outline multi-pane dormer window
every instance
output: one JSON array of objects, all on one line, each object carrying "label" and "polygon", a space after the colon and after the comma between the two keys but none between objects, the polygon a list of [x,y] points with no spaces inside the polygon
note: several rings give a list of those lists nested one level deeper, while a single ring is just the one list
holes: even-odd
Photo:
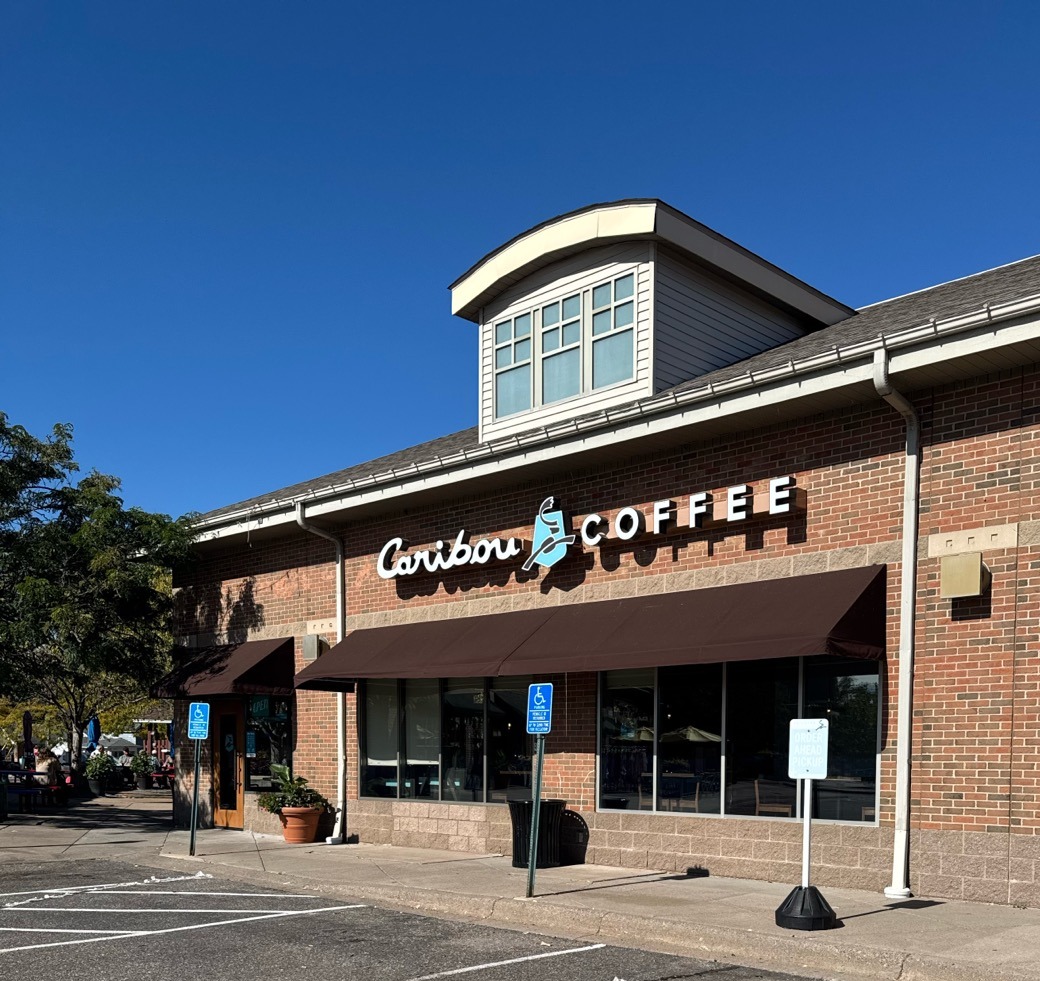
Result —
[{"label": "multi-pane dormer window", "polygon": [[631,272],[548,302],[542,302],[529,311],[494,323],[494,353],[495,375],[494,414],[496,420],[522,411],[549,405],[634,378],[635,273]]},{"label": "multi-pane dormer window", "polygon": [[598,389],[632,378],[634,339],[634,274],[629,274],[597,286],[592,289],[592,389]]},{"label": "multi-pane dormer window", "polygon": [[531,331],[532,313],[527,313],[496,323],[494,328],[495,350],[495,395],[496,415],[503,416],[530,409],[531,405],[532,370]]}]

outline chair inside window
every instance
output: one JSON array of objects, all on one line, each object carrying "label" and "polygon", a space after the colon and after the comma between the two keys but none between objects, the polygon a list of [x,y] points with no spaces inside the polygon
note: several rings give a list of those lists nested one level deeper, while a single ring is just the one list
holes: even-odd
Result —
[{"label": "chair inside window", "polygon": [[754,783],[755,799],[755,816],[770,815],[776,815],[789,817],[793,816],[793,804],[792,797],[793,789],[790,784],[777,781],[769,781],[756,779]]}]

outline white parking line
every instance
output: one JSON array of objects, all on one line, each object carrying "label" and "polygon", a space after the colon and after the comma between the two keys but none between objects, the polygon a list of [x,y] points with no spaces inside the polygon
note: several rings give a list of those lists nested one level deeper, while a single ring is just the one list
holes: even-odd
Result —
[{"label": "white parking line", "polygon": [[193,890],[189,891],[163,890],[123,890],[105,889],[98,891],[108,895],[163,895],[196,896],[242,897],[265,898],[320,898],[314,894],[260,893],[232,892],[224,892]]},{"label": "white parking line", "polygon": [[409,981],[431,981],[438,978],[453,976],[491,968],[562,955],[585,952],[603,948],[605,944],[601,943],[585,947],[568,949],[515,958],[441,972],[411,979]]},{"label": "white parking line", "polygon": [[122,887],[137,886],[204,879],[213,879],[212,875],[201,871],[191,875],[158,878],[153,876],[148,879],[113,883],[90,884],[79,886],[54,886],[16,892],[0,893],[0,899],[12,896],[24,896],[112,889]]},{"label": "white parking line", "polygon": [[139,931],[115,930],[87,929],[57,928],[6,927],[0,927],[0,932],[39,933],[63,933],[86,934],[106,934],[123,935],[137,933]]},{"label": "white parking line", "polygon": [[123,939],[129,937],[138,938],[234,924],[292,916],[300,916],[351,909],[365,908],[365,904],[353,904],[308,910],[279,912],[247,917],[239,917],[232,919],[165,929],[127,932],[117,936],[108,935],[72,940],[4,948],[0,948],[0,954],[79,944],[84,944]]},{"label": "white parking line", "polygon": [[[50,907],[34,906],[24,911],[35,913],[40,912],[87,912],[101,914],[135,914],[139,913],[150,914],[160,913],[165,914],[234,913],[238,912],[267,914],[280,913],[310,912],[306,910],[257,909],[245,909],[237,910],[225,908],[130,908],[102,907]],[[22,912],[21,908],[15,908],[10,912]]]}]

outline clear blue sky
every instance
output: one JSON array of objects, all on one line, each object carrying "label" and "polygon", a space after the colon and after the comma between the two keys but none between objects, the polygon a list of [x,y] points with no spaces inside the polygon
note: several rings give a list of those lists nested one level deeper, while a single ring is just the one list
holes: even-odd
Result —
[{"label": "clear blue sky", "polygon": [[1040,3],[938,3],[412,3],[6,0],[0,7],[0,409],[35,433],[71,421],[80,464],[123,477],[126,503],[173,514],[218,507],[476,424],[476,327],[451,317],[448,285],[482,255],[535,223],[587,204],[627,197],[659,197],[850,305],[866,304],[1040,252]]}]

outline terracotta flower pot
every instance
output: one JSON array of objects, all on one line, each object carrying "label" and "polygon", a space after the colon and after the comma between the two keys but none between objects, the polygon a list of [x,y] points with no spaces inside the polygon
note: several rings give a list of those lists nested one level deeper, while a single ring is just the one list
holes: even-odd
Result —
[{"label": "terracotta flower pot", "polygon": [[321,810],[317,808],[303,807],[283,807],[279,813],[283,828],[283,838],[288,843],[310,843],[314,841],[321,814]]}]

